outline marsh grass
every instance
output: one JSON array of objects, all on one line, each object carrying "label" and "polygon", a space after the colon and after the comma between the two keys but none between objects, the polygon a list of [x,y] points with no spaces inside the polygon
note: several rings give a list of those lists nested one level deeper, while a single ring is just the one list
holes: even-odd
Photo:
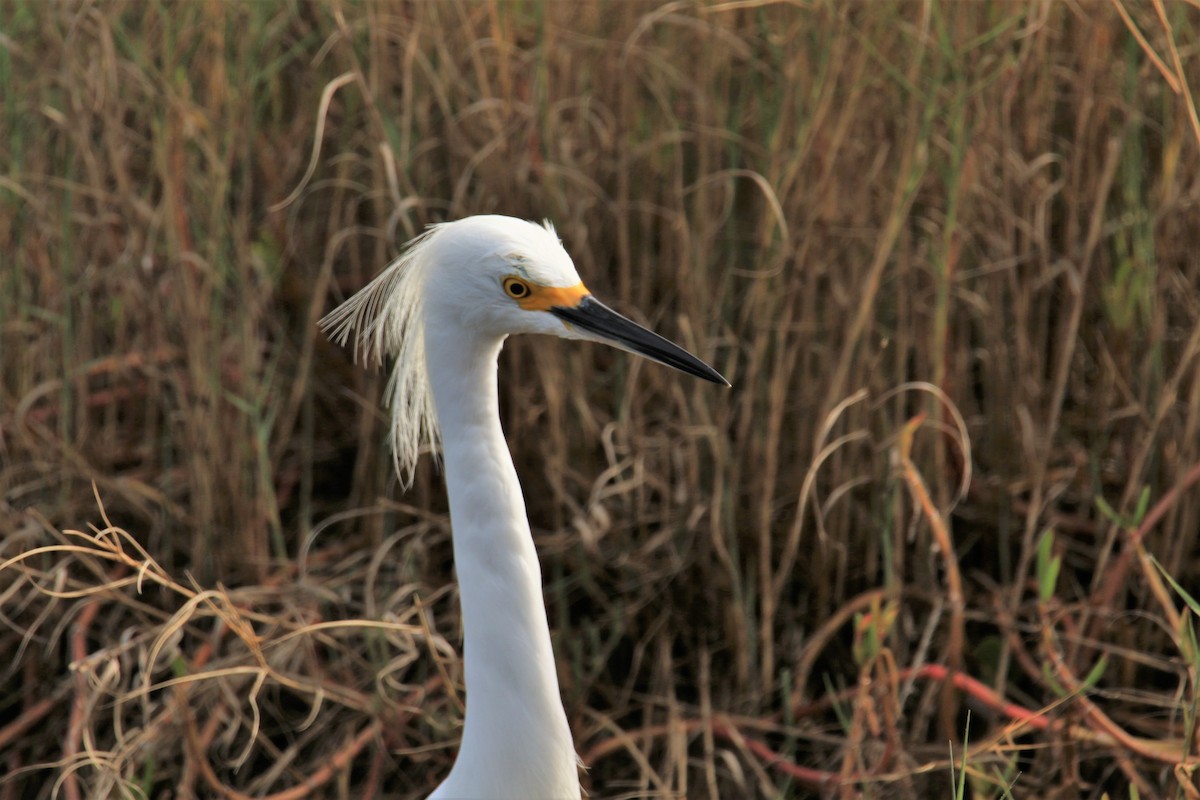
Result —
[{"label": "marsh grass", "polygon": [[1194,796],[1197,660],[1192,613],[1150,561],[1186,591],[1200,576],[1200,345],[1198,9],[1193,3],[525,3],[4,3],[0,41],[0,278],[0,643],[13,657],[0,674],[0,797],[423,797],[450,768],[461,712],[459,637],[444,496],[431,462],[408,494],[398,494],[383,440],[380,381],[318,335],[317,318],[379,271],[424,224],[482,211],[552,219],[593,290],[709,360],[735,384],[724,392],[605,349],[515,339],[502,356],[504,422],[529,502],[568,712],[594,797]]}]

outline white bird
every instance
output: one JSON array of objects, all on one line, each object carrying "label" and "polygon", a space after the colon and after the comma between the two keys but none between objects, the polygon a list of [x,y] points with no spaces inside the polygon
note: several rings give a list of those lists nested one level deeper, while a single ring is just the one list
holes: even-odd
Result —
[{"label": "white bird", "polygon": [[410,485],[420,447],[442,445],[463,622],[466,702],[464,728],[457,758],[449,774],[430,798],[580,798],[579,763],[560,696],[542,590],[540,571],[520,486],[501,427],[498,410],[497,357],[508,334],[536,333],[608,343],[713,382],[728,385],[722,376],[695,356],[606,307],[590,295],[551,226],[490,214],[432,226],[375,280],[320,321],[332,339],[343,345],[354,331],[355,356],[380,362],[385,354],[396,359],[389,386],[393,456],[403,484]]}]

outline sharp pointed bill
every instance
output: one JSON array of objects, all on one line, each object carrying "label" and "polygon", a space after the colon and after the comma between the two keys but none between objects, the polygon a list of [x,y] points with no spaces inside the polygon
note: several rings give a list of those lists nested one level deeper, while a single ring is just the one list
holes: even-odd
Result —
[{"label": "sharp pointed bill", "polygon": [[590,295],[585,295],[574,305],[552,306],[546,310],[564,322],[602,341],[700,378],[719,384],[729,386],[729,382],[713,368],[684,349],[616,312]]}]

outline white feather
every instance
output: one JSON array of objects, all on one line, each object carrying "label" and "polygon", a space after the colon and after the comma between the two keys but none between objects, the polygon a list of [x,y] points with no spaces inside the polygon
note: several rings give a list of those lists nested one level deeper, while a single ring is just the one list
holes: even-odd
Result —
[{"label": "white feather", "polygon": [[323,318],[318,325],[334,341],[343,346],[354,332],[353,351],[356,363],[383,364],[385,356],[394,356],[394,364],[386,391],[392,418],[389,436],[396,471],[405,489],[411,485],[418,457],[423,445],[436,454],[440,437],[435,407],[429,385],[424,340],[424,294],[432,260],[428,257],[436,234],[444,224],[433,226],[408,244],[407,250],[370,283]]},{"label": "white feather", "polygon": [[561,697],[541,587],[541,575],[518,478],[500,425],[496,362],[507,335],[536,332],[568,338],[594,338],[661,359],[711,380],[724,380],[699,360],[608,310],[605,324],[593,323],[592,333],[565,324],[562,305],[529,309],[503,288],[517,277],[529,293],[574,287],[586,294],[571,260],[551,227],[500,216],[478,216],[431,227],[376,279],[320,321],[321,327],[339,344],[353,337],[354,359],[379,363],[392,356],[394,364],[387,392],[392,414],[390,436],[397,473],[408,487],[422,446],[439,447],[439,423],[444,426],[445,468],[465,638],[464,667],[467,697],[463,736],[455,764],[433,798],[580,798],[578,763]]}]

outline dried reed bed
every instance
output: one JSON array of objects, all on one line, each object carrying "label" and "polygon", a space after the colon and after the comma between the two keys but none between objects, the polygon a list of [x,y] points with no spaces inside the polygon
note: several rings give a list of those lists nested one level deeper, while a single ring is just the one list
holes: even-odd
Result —
[{"label": "dried reed bed", "polygon": [[1193,3],[702,3],[38,4],[7,0],[0,35],[0,249],[16,267],[0,271],[0,640],[13,657],[0,674],[0,797],[422,797],[449,768],[460,714],[458,636],[443,495],[430,465],[411,494],[398,497],[382,444],[379,376],[360,372],[314,328],[322,311],[373,276],[424,223],[481,211],[552,218],[592,288],[712,361],[736,386],[727,393],[602,349],[514,340],[503,360],[506,423],[536,529],[568,710],[594,797],[944,797],[963,768],[972,797],[1195,797],[1198,652],[1184,592],[1200,578],[1200,313],[1197,5]]}]

